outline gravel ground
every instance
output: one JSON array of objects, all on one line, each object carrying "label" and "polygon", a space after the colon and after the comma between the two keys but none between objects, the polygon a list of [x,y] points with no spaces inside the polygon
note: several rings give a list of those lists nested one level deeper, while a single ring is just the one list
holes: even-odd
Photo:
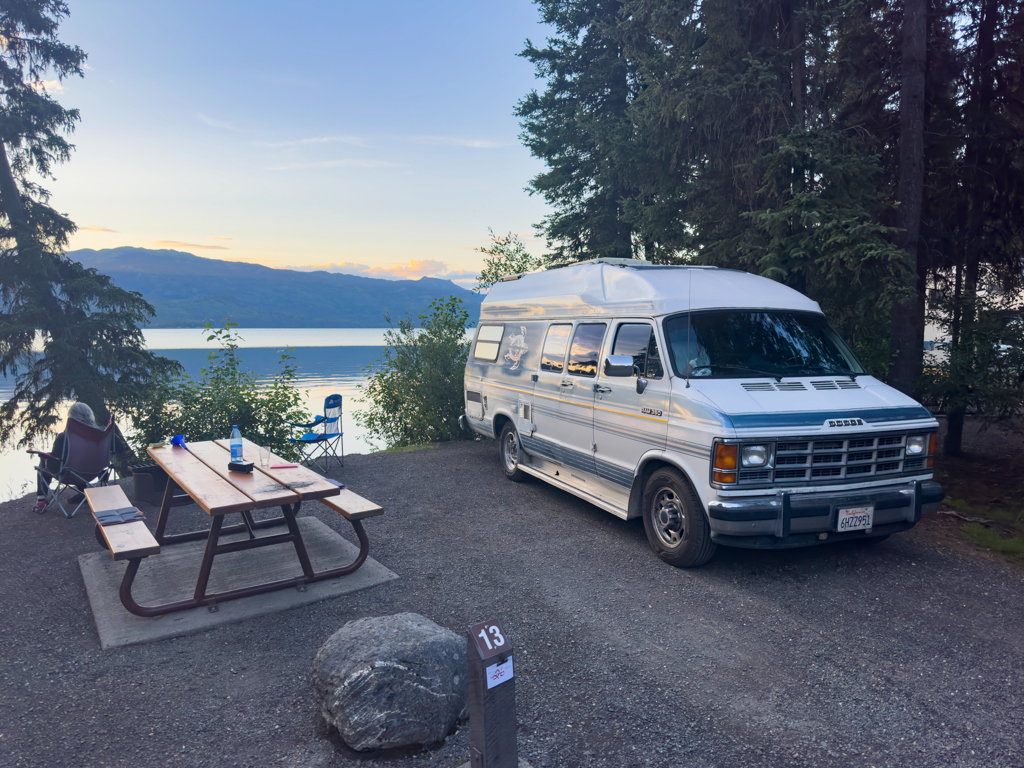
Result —
[{"label": "gravel ground", "polygon": [[[372,555],[401,578],[360,593],[191,636],[101,652],[77,563],[78,554],[97,550],[90,516],[35,515],[31,497],[0,505],[7,533],[0,541],[0,638],[4,648],[0,679],[0,766],[431,766],[453,768],[468,759],[468,729],[462,728],[437,749],[366,757],[347,751],[320,725],[311,696],[310,667],[315,651],[342,623],[357,618],[412,610],[462,634],[470,624],[497,616],[515,645],[519,753],[535,766],[1024,766],[1024,589],[1022,569],[959,545],[946,520],[932,518],[878,546],[838,545],[783,552],[725,550],[707,566],[686,572],[661,564],[649,550],[640,521],[624,522],[541,482],[511,483],[500,472],[495,444],[489,440],[399,454],[351,455],[334,475],[389,510],[367,523]],[[344,519],[309,503],[303,508],[354,540]],[[182,527],[196,527],[206,517],[195,507],[182,509]]]}]

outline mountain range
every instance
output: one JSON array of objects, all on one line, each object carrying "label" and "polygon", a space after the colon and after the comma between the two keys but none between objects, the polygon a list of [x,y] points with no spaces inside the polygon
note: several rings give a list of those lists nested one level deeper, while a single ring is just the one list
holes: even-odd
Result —
[{"label": "mountain range", "polygon": [[445,280],[425,277],[417,280],[388,280],[325,272],[304,272],[266,267],[261,265],[204,258],[174,250],[152,250],[130,246],[103,250],[84,249],[68,252],[68,257],[111,277],[118,287],[141,293],[157,312],[149,328],[200,328],[208,321],[218,324],[226,318],[247,328],[385,327],[385,309],[395,320],[407,314],[417,317],[435,299],[456,296],[463,300],[472,320],[477,320],[483,297]]}]

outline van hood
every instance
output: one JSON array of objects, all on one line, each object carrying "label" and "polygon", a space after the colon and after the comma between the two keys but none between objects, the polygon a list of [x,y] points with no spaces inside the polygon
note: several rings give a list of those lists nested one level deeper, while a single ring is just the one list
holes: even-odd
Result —
[{"label": "van hood", "polygon": [[723,423],[736,429],[791,428],[820,428],[826,426],[856,426],[827,424],[831,421],[857,419],[873,426],[892,424],[898,426],[907,422],[934,421],[932,414],[916,401],[870,376],[862,375],[853,380],[846,377],[784,377],[781,382],[770,379],[689,379],[690,387],[695,388],[717,408]]}]

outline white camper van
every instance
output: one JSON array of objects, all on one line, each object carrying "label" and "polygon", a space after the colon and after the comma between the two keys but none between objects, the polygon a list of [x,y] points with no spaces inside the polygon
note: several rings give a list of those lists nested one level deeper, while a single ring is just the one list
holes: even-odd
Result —
[{"label": "white camper van", "polygon": [[661,559],[680,568],[700,565],[712,557],[716,544],[753,548],[782,548],[850,540],[877,541],[914,526],[923,513],[934,512],[943,497],[942,487],[931,479],[937,422],[923,406],[867,374],[851,350],[828,325],[817,303],[778,282],[743,272],[713,268],[656,266],[632,260],[600,259],[496,283],[483,303],[465,374],[465,427],[498,440],[502,468],[512,481],[532,475],[625,519],[642,516],[649,542]]}]

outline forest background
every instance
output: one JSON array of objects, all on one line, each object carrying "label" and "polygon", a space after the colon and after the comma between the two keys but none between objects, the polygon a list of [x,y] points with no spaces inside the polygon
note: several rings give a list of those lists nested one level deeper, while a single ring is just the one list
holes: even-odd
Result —
[{"label": "forest background", "polygon": [[[529,184],[554,210],[539,227],[548,240],[548,267],[600,256],[731,267],[771,277],[815,298],[874,375],[948,413],[947,454],[960,453],[964,416],[971,411],[991,420],[1019,417],[1024,400],[1024,326],[1019,319],[1024,250],[1024,7],[996,0],[719,0],[692,3],[673,0],[536,0],[544,19],[559,32],[542,47],[528,42],[523,53],[547,85],[519,101],[523,141],[548,167]],[[923,353],[926,319],[942,328],[951,353],[926,363]]]}]

